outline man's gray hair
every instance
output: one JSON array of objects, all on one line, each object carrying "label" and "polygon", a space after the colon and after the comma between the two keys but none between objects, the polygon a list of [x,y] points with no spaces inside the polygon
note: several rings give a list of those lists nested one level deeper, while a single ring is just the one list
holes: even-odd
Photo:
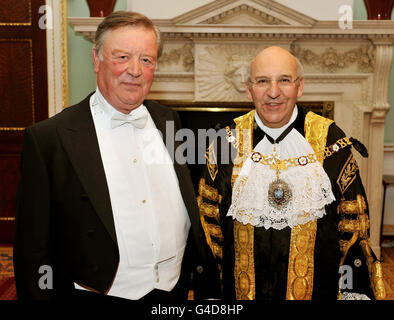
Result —
[{"label": "man's gray hair", "polygon": [[108,31],[127,26],[142,26],[155,32],[156,37],[157,41],[158,49],[157,57],[159,58],[162,52],[162,42],[160,30],[156,27],[150,19],[143,15],[139,13],[128,11],[115,11],[106,17],[100,24],[97,29],[95,36],[94,46],[101,61],[103,59],[101,50],[106,36]]}]

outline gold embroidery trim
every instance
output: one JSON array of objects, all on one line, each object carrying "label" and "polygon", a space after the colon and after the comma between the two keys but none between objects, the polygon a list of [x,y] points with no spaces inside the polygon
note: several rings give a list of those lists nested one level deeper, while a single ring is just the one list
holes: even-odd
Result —
[{"label": "gold embroidery trim", "polygon": [[[222,250],[221,246],[212,241],[211,235],[219,239],[223,239],[222,231],[221,231],[220,227],[212,224],[207,223],[205,219],[206,213],[206,206],[207,204],[203,202],[202,198],[199,194],[197,197],[198,208],[199,207],[201,225],[202,225],[204,233],[207,243],[209,246],[214,256],[217,257],[222,258]],[[217,215],[217,219],[219,219],[219,212]]]},{"label": "gold embroidery trim", "polygon": [[367,237],[367,232],[369,228],[369,221],[368,217],[365,217],[365,215],[361,215],[358,220],[350,220],[344,219],[339,222],[338,227],[339,231],[342,232],[355,233],[359,233],[360,237],[364,239]]},{"label": "gold embroidery trim", "polygon": [[212,241],[211,235],[216,237],[220,239],[223,239],[222,233],[220,227],[210,224],[207,223],[202,215],[200,215],[200,219],[206,239],[207,243],[209,246],[214,256],[220,258],[221,261],[223,255],[221,246],[216,243]]},{"label": "gold embroidery trim", "polygon": [[215,219],[216,219],[218,222],[220,218],[219,213],[219,209],[217,205],[214,205],[206,203],[202,201],[201,200],[199,205],[200,211],[200,213],[204,215]]},{"label": "gold embroidery trim", "polygon": [[342,256],[340,261],[340,265],[341,267],[344,263],[344,259],[345,261],[348,252],[352,245],[356,242],[358,238],[358,234],[356,233],[355,232],[350,240],[340,240],[339,242],[340,250],[342,254]]},{"label": "gold embroidery trim", "polygon": [[215,257],[221,258],[219,259],[222,260],[223,256],[223,250],[221,246],[214,242],[213,241],[211,249]]},{"label": "gold embroidery trim", "polygon": [[368,239],[368,232],[370,225],[369,219],[366,213],[366,203],[364,197],[358,193],[356,200],[341,201],[338,207],[338,213],[346,214],[351,215],[357,214],[357,219],[350,220],[346,219],[341,220],[338,224],[338,231],[343,232],[353,233],[352,237],[349,241],[344,240],[340,240],[340,246],[342,254],[342,257],[340,262],[340,266],[342,266],[346,258],[348,251],[352,245],[356,242],[358,238],[364,239]]},{"label": "gold embroidery trim", "polygon": [[367,261],[368,269],[370,276],[371,286],[375,296],[376,300],[384,300],[386,297],[386,291],[383,279],[383,274],[381,264],[378,260],[373,263],[373,258],[368,240],[361,240],[360,244]]},{"label": "gold embroidery trim", "polygon": [[370,225],[369,217],[366,213],[366,205],[364,197],[361,195],[357,195],[357,200],[349,201],[341,201],[338,211],[345,214],[357,214],[357,219],[352,220],[346,219],[339,222],[338,227],[339,231],[353,233],[352,238],[348,241],[344,240],[340,241],[340,245],[342,253],[342,256],[340,264],[342,266],[345,260],[349,249],[359,239],[361,239],[360,244],[364,254],[367,263],[371,285],[376,299],[380,300],[385,299],[386,295],[381,268],[380,261],[375,261],[372,254],[369,243],[368,232]]},{"label": "gold embroidery trim", "polygon": [[314,259],[314,247],[316,235],[316,219],[315,221],[311,221],[303,225],[299,225],[292,228],[290,246],[290,251],[288,271],[287,300],[311,300],[313,288]]},{"label": "gold embroidery trim", "polygon": [[366,210],[366,204],[365,200],[363,196],[359,194],[358,196],[357,194],[357,200],[342,200],[339,204],[337,208],[337,211],[339,215],[341,213],[346,214],[358,214],[356,215],[363,214]]},{"label": "gold embroidery trim", "polygon": [[[288,268],[287,291],[286,300],[309,300],[312,298],[313,286],[314,262],[314,250],[317,226],[317,220],[313,220],[303,225],[299,225],[292,228],[291,233],[289,259]],[[306,116],[305,121],[305,137],[315,152],[318,157],[319,162],[322,163],[324,159],[324,154],[319,151],[325,148],[328,129],[333,121],[319,116],[310,111]]]},{"label": "gold embroidery trim", "polygon": [[[244,225],[236,220],[234,220],[234,247],[235,253],[234,274],[236,297],[237,300],[255,300],[255,279],[254,256],[254,227],[249,224]],[[251,151],[253,144],[252,140],[253,138],[252,134],[253,130],[255,109],[252,111],[233,120],[236,124],[236,140],[238,152],[234,162],[233,170],[231,180],[232,187],[233,186],[244,163]]]},{"label": "gold embroidery trim", "polygon": [[255,300],[255,280],[254,257],[254,227],[249,224],[245,225],[234,219],[235,261],[234,271],[235,281],[236,300]]},{"label": "gold embroidery trim", "polygon": [[234,137],[232,132],[229,126],[226,126],[225,128],[227,132],[227,136],[226,138],[229,143],[231,143],[238,151],[238,143],[236,137]]},{"label": "gold embroidery trim", "polygon": [[246,114],[233,120],[236,124],[236,138],[237,150],[238,150],[236,158],[234,160],[233,170],[231,180],[232,187],[233,186],[244,163],[244,162],[248,157],[252,150],[253,142],[253,132],[255,109]]},{"label": "gold embroidery trim", "polygon": [[206,226],[208,231],[210,235],[220,239],[223,239],[222,231],[220,227],[220,226],[213,224],[206,223]]},{"label": "gold embroidery trim", "polygon": [[375,261],[372,265],[371,280],[372,288],[376,299],[379,300],[384,300],[386,297],[386,292],[383,277],[382,269],[380,261]]},{"label": "gold embroidery trim", "polygon": [[201,178],[199,184],[199,193],[202,197],[214,202],[216,202],[220,204],[222,200],[222,196],[220,195],[219,194],[217,189],[206,184],[204,178]]},{"label": "gold embroidery trim", "polygon": [[214,143],[213,141],[208,148],[205,156],[207,160],[207,165],[208,171],[212,180],[213,181],[214,181],[217,175],[218,171],[217,160],[215,152]]},{"label": "gold embroidery trim", "polygon": [[346,191],[348,187],[352,184],[356,177],[356,174],[359,169],[357,163],[352,154],[348,157],[348,158],[339,175],[337,182],[338,185],[342,194]]},{"label": "gold embroidery trim", "polygon": [[[367,263],[370,275],[371,285],[373,286],[373,281],[371,266],[373,262],[373,258],[368,243],[368,232],[370,225],[369,218],[366,212],[366,203],[364,197],[358,193],[356,200],[341,201],[338,207],[338,213],[350,215],[357,215],[357,219],[349,220],[351,219],[343,219],[338,224],[338,230],[341,232],[345,232],[352,233],[352,236],[350,240],[340,240],[339,243],[342,256],[340,262],[341,267],[344,263],[349,250],[356,242],[359,238],[362,239],[360,243],[367,261]],[[341,288],[339,288],[338,299],[341,297]],[[342,283],[341,279],[339,283]]]}]

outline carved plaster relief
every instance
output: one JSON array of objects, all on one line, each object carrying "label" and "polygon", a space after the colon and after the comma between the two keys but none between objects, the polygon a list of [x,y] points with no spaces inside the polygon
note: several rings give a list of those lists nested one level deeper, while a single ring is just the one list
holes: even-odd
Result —
[{"label": "carved plaster relief", "polygon": [[319,71],[324,72],[332,73],[340,71],[352,65],[357,65],[357,72],[368,73],[373,72],[374,64],[374,50],[372,45],[365,45],[341,53],[336,49],[332,47],[328,47],[321,53],[317,53],[309,49],[303,48],[297,45],[292,45],[291,48],[292,53],[300,60],[303,65],[308,65],[318,67]]},{"label": "carved plaster relief", "polygon": [[374,72],[373,94],[372,101],[373,108],[372,113],[372,122],[384,124],[386,115],[390,107],[387,101],[388,90],[388,86],[383,84],[387,84],[389,80],[393,54],[392,51],[392,44],[384,42],[384,41],[380,43],[376,40],[376,53],[377,61]]},{"label": "carved plaster relief", "polygon": [[213,46],[206,46],[198,48],[195,76],[196,90],[196,100],[209,101],[243,101],[247,100],[245,87],[244,83],[249,75],[249,67],[252,60],[263,47],[259,46],[246,45],[242,46],[232,45],[215,45]]},{"label": "carved plaster relief", "polygon": [[174,47],[164,46],[164,51],[158,61],[158,67],[157,71],[163,72],[164,71],[170,71],[172,72],[177,71],[186,72],[190,72],[194,71],[194,49],[192,44],[185,44],[180,47]]}]

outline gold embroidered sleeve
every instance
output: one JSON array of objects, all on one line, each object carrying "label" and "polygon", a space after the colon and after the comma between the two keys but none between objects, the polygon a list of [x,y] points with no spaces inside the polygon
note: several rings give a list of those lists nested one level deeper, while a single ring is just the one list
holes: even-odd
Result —
[{"label": "gold embroidered sleeve", "polygon": [[338,214],[340,214],[342,219],[338,222],[338,230],[342,233],[348,233],[352,234],[351,240],[340,240],[340,246],[342,253],[341,265],[343,265],[350,247],[359,239],[368,239],[369,219],[365,209],[367,209],[365,200],[363,196],[359,194],[356,200],[343,200],[339,203],[338,207]]},{"label": "gold embroidered sleeve", "polygon": [[222,196],[220,195],[219,194],[217,189],[208,185],[205,183],[205,179],[202,178],[200,181],[199,186],[199,196],[200,194],[203,198],[207,198],[209,200],[220,204],[222,200]]},{"label": "gold embroidered sleeve", "polygon": [[386,297],[386,292],[383,277],[382,269],[381,264],[379,260],[375,260],[372,254],[370,246],[368,240],[362,240],[360,243],[367,262],[368,268],[371,284],[372,289],[377,300],[384,300]]},{"label": "gold embroidered sleeve", "polygon": [[221,260],[222,258],[222,247],[221,242],[223,238],[222,231],[220,225],[220,217],[219,206],[222,200],[222,196],[219,194],[217,189],[211,186],[207,185],[205,179],[201,178],[199,185],[199,194],[197,198],[200,214],[200,219],[204,232],[207,243],[212,251],[213,255]]},{"label": "gold embroidered sleeve", "polygon": [[358,194],[356,200],[342,200],[338,206],[338,214],[340,214],[342,218],[338,224],[338,228],[341,233],[347,233],[351,234],[351,238],[348,240],[340,240],[340,248],[342,255],[340,265],[343,265],[350,249],[354,245],[358,242],[362,249],[368,268],[371,286],[376,299],[384,299],[386,295],[380,263],[372,253],[369,242],[369,231],[370,223],[368,215],[366,201],[362,195]]}]

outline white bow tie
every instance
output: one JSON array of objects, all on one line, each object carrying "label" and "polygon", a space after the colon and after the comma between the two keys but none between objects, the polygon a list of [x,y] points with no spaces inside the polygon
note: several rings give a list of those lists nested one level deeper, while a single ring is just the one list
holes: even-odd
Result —
[{"label": "white bow tie", "polygon": [[148,112],[144,109],[137,113],[130,115],[121,114],[117,113],[112,115],[111,120],[111,127],[112,129],[120,126],[124,124],[125,123],[130,123],[137,128],[141,129],[145,127],[148,117]]}]

